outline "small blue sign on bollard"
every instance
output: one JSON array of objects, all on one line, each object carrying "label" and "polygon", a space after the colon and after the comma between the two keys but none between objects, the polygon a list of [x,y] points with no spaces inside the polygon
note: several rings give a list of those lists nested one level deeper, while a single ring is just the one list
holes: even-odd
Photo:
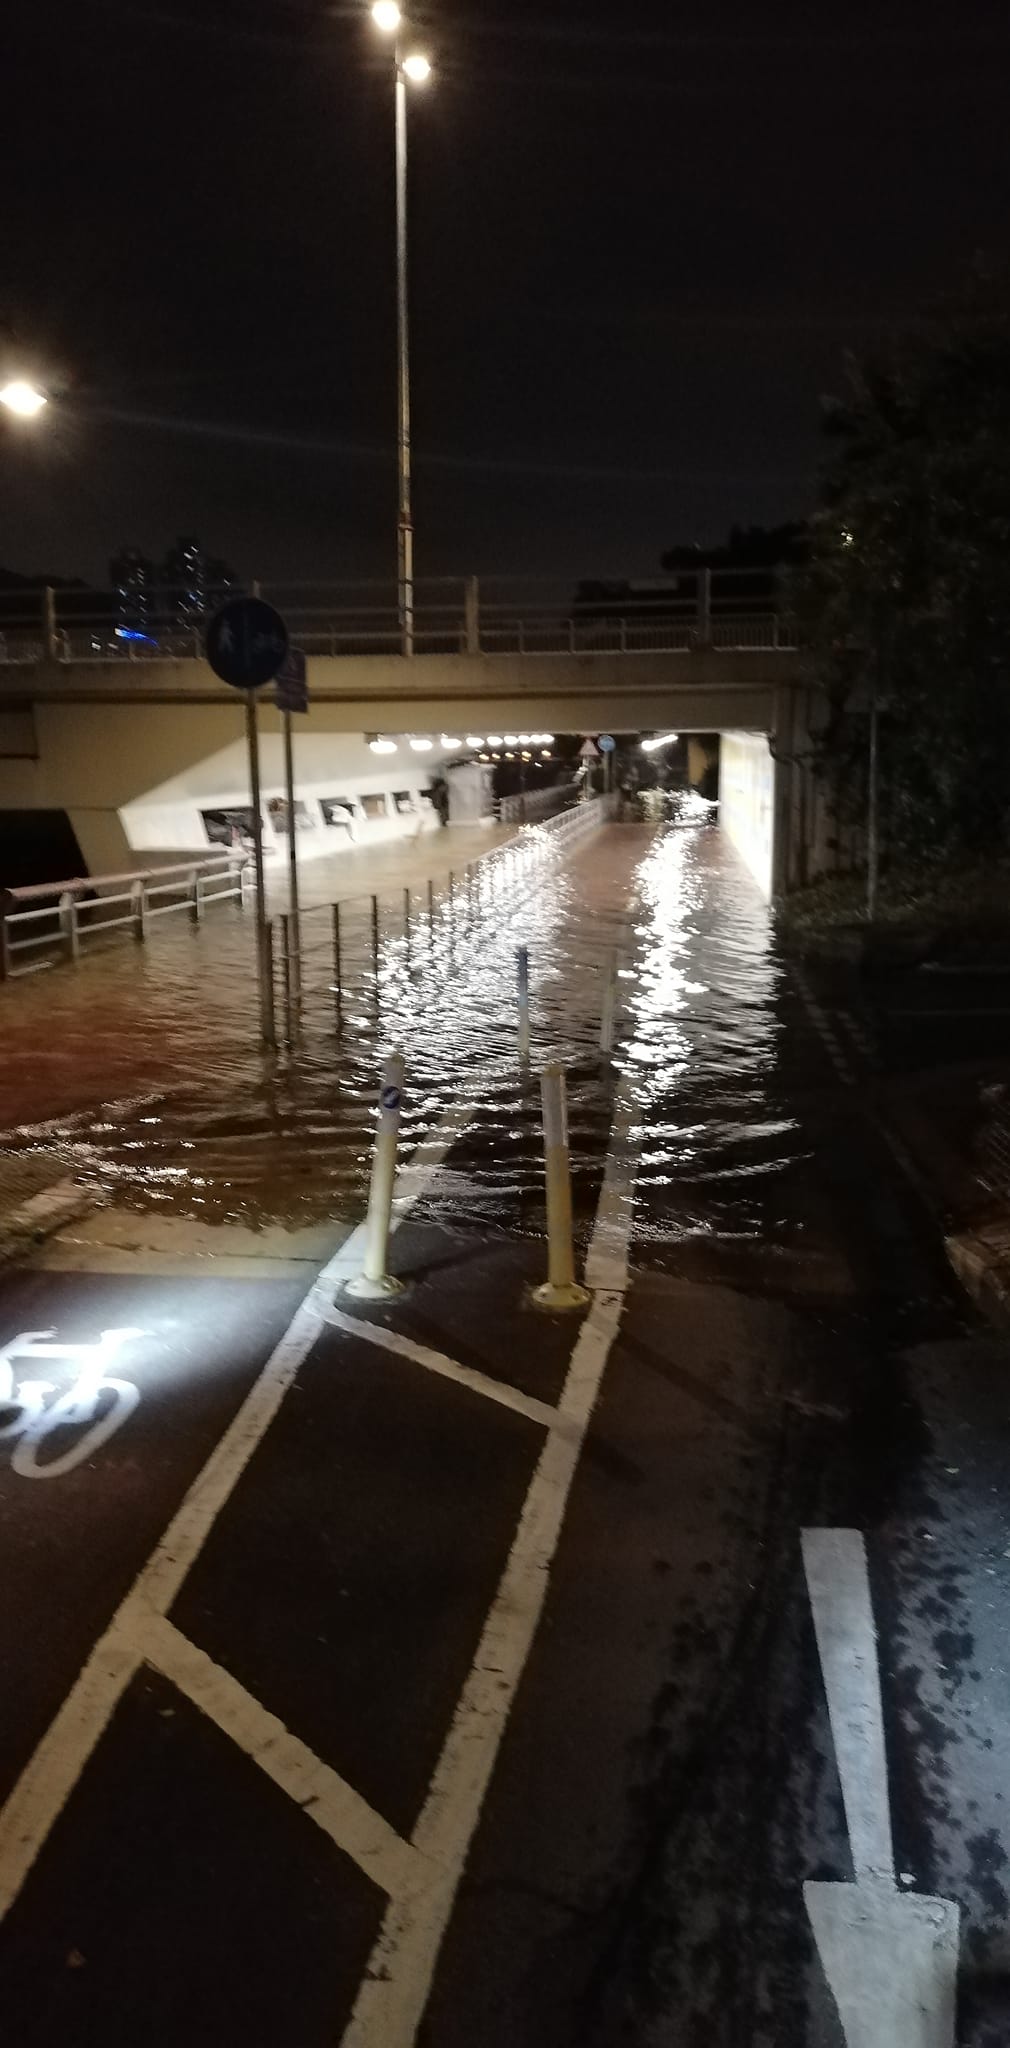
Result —
[{"label": "small blue sign on bollard", "polygon": [[257,689],[271,681],[282,667],[288,654],[289,640],[286,624],[275,608],[259,598],[238,598],[229,601],[214,614],[206,629],[205,652],[209,665],[220,680],[237,689]]},{"label": "small blue sign on bollard", "polygon": [[597,743],[599,749],[604,755],[615,752],[616,747],[616,742],[614,738],[611,734],[607,733],[599,736]]}]

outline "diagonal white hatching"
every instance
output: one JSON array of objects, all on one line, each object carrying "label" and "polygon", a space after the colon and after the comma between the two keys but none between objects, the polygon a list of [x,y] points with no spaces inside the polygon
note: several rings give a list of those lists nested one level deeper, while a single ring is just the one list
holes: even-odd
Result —
[{"label": "diagonal white hatching", "polygon": [[623,1308],[633,1208],[632,1104],[626,1082],[619,1089],[613,1136],[586,1270],[605,1270],[617,1285],[596,1294],[576,1342],[558,1412],[563,1425],[549,1434],[529,1488],[515,1539],[412,1841],[423,1855],[406,1885],[392,1898],[341,2048],[411,2048],[427,2002],[437,1960],[509,1715],[541,1616],[570,1493]]},{"label": "diagonal white hatching", "polygon": [[[9,1911],[130,1682],[144,1662],[146,1634],[154,1617],[166,1615],[221,1511],[277,1413],[301,1365],[318,1339],[319,1320],[306,1301],[301,1305],[229,1427],[188,1492],[177,1513],[89,1657],[71,1691],[26,1766],[0,1814],[0,1919]],[[400,1194],[394,1222],[402,1219],[421,1196],[449,1150],[473,1118],[472,1105],[452,1108],[414,1156],[409,1193]],[[361,1262],[365,1226],[360,1226],[320,1275],[320,1282],[334,1282]]]}]

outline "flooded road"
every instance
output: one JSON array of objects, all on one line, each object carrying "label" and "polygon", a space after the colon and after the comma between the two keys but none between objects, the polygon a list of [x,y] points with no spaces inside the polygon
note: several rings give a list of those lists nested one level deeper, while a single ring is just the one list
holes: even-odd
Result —
[{"label": "flooded road", "polygon": [[[303,996],[292,1041],[270,1060],[257,1047],[251,919],[233,907],[217,911],[201,929],[167,920],[144,947],[117,945],[4,989],[0,1119],[3,1155],[54,1154],[103,1200],[209,1221],[306,1223],[359,1210],[364,1196],[374,1094],[384,1054],[397,1049],[407,1057],[406,1141],[461,1099],[474,1104],[488,1139],[469,1186],[453,1190],[472,1218],[513,1225],[540,1185],[536,1092],[518,1068],[516,948],[530,951],[532,1070],[559,1060],[569,1073],[575,1174],[591,1191],[608,1129],[615,1074],[627,1077],[642,1113],[641,1176],[650,1185],[677,1185],[684,1199],[677,1230],[758,1230],[768,1219],[763,1185],[790,1153],[796,1133],[775,1106],[780,981],[768,910],[705,814],[661,831],[617,826],[563,859],[534,828],[526,858],[507,848],[486,857],[450,899],[445,883],[382,899],[377,976],[367,899],[344,904],[341,937],[342,1000],[336,1004],[330,911],[310,909],[303,919]],[[613,1070],[599,1055],[599,1032],[605,980],[615,958],[621,981]],[[700,1133],[708,1153],[703,1173],[696,1167]]]}]

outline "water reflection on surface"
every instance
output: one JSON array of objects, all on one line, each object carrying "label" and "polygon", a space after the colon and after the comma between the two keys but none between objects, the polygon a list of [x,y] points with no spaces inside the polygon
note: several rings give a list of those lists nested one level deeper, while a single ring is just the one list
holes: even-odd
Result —
[{"label": "water reflection on surface", "polygon": [[443,1182],[442,1199],[458,1220],[518,1228],[541,1187],[535,1074],[524,1081],[517,1061],[515,947],[530,947],[534,1067],[555,1058],[568,1068],[576,1194],[591,1197],[612,1118],[613,1072],[599,1057],[598,1032],[605,974],[615,952],[621,969],[622,1014],[615,1068],[626,1076],[641,1112],[638,1130],[643,1229],[675,1237],[700,1231],[751,1233],[762,1227],[762,1188],[796,1152],[794,1125],[777,1104],[779,981],[768,909],[712,824],[691,818],[657,833],[643,826],[605,828],[564,861],[535,830],[536,859],[499,852],[495,900],[438,896],[430,924],[420,890],[406,931],[401,901],[385,911],[376,992],[367,905],[347,915],[343,935],[346,988],[338,1026],[327,924],[307,920],[305,988],[297,1044],[271,1063],[256,1048],[251,921],[225,910],[199,930],[174,924],[133,954],[119,948],[11,987],[2,994],[5,1053],[0,1099],[7,1152],[55,1147],[109,1199],[211,1220],[300,1222],[360,1212],[364,1196],[378,1068],[385,1051],[404,1051],[408,1076],[403,1139],[413,1143],[452,1102],[471,1101],[479,1111],[466,1163]]}]

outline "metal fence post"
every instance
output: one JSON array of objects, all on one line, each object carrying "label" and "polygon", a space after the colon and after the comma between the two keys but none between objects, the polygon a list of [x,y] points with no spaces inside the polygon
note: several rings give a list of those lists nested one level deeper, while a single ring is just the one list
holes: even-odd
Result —
[{"label": "metal fence post", "polygon": [[294,1035],[293,974],[291,915],[285,912],[280,914],[281,954],[281,976],[283,1003],[285,1043],[291,1045]]},{"label": "metal fence post", "polygon": [[617,1001],[618,981],[617,955],[613,952],[608,959],[601,1012],[600,1029],[600,1049],[603,1054],[609,1056],[613,1049]]},{"label": "metal fence post", "polygon": [[47,585],[43,594],[43,642],[46,661],[54,661],[58,659],[58,639],[55,588]]},{"label": "metal fence post", "polygon": [[131,892],[131,911],[133,919],[134,937],[139,943],[147,939],[148,910],[146,887],[143,880],[139,879],[133,885]]},{"label": "metal fence post", "polygon": [[333,965],[335,1001],[338,1025],[342,1016],[342,952],[341,907],[339,902],[334,904],[332,909]]},{"label": "metal fence post", "polygon": [[11,969],[10,934],[6,913],[0,910],[0,982],[5,981],[10,977]]},{"label": "metal fence post", "polygon": [[518,1034],[520,1063],[528,1066],[530,1055],[529,967],[529,956],[528,947],[520,946],[516,954],[518,997]]},{"label": "metal fence post", "polygon": [[434,884],[433,877],[428,877],[427,884],[428,926],[429,940],[429,949],[433,948],[434,940]]},{"label": "metal fence post", "polygon": [[68,891],[62,893],[59,900],[59,917],[61,933],[66,947],[68,957],[72,962],[79,958],[80,940],[76,910],[76,903],[72,894]]},{"label": "metal fence post", "polygon": [[476,655],[481,652],[480,637],[480,613],[479,578],[474,575],[466,577],[464,592],[465,636],[466,653]]},{"label": "metal fence post", "polygon": [[380,943],[379,910],[378,896],[373,894],[371,901],[371,923],[373,972],[376,1003],[379,999],[379,957]]},{"label": "metal fence post", "polygon": [[711,625],[712,572],[710,568],[703,568],[698,572],[696,629],[698,645],[705,647],[710,646],[712,636]]},{"label": "metal fence post", "polygon": [[262,929],[262,955],[264,970],[263,992],[264,998],[261,1015],[261,1032],[264,1045],[272,1052],[277,1050],[275,1007],[275,956],[273,919],[266,919]]},{"label": "metal fence post", "polygon": [[410,916],[411,902],[411,893],[409,885],[404,887],[404,930],[406,959],[409,966],[411,951],[411,920]]},{"label": "metal fence post", "polygon": [[191,921],[197,924],[202,922],[204,913],[203,878],[199,870],[195,869],[191,872],[189,884],[189,892],[190,906],[189,913]]}]

